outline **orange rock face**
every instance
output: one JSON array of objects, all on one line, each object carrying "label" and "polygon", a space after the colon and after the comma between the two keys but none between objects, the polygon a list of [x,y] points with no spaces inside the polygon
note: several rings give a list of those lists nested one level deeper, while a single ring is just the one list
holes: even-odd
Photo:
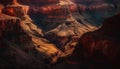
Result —
[{"label": "orange rock face", "polygon": [[5,11],[5,13],[10,15],[11,16],[15,16],[15,13],[13,8],[7,8]]},{"label": "orange rock face", "polygon": [[[21,25],[21,23],[20,19],[13,17],[3,14],[1,14],[2,18],[0,18],[0,37],[5,38],[13,42],[23,42],[27,40],[25,39],[30,40],[31,40],[31,38],[25,34],[25,33],[21,27],[20,23]],[[19,34],[22,34],[24,35],[19,36]],[[18,34],[18,35],[15,36],[15,34]],[[8,36],[9,34],[9,38]],[[23,37],[24,37],[24,38],[23,39]]]}]

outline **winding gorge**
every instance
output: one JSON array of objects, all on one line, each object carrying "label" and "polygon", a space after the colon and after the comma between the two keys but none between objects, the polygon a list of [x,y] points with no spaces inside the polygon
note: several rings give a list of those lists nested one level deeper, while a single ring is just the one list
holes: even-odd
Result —
[{"label": "winding gorge", "polygon": [[67,69],[65,68],[72,69],[103,69],[110,68],[115,69],[120,68],[119,66],[120,48],[119,38],[120,34],[119,32],[119,28],[120,11],[119,0],[112,0],[108,2],[107,0],[98,0],[100,1],[92,0],[33,0],[0,0],[0,55],[0,69],[11,69],[9,68],[18,69]]}]

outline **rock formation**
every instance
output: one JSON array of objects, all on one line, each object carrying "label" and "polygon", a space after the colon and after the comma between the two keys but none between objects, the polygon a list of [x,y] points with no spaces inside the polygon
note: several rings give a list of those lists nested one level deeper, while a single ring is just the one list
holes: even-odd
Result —
[{"label": "rock formation", "polygon": [[[46,38],[57,45],[57,47],[64,51],[66,51],[65,46],[66,48],[71,47],[68,49],[72,48],[73,50],[74,46],[74,45],[71,44],[74,43],[75,45],[74,41],[74,39],[76,43],[77,41],[77,39],[81,37],[80,36],[86,32],[96,30],[96,27],[91,25],[89,25],[91,24],[87,22],[84,17],[83,17],[76,11],[72,12],[70,9],[70,5],[74,5],[74,3],[70,1],[66,0],[65,2],[62,0],[60,2],[60,3],[57,4],[62,7],[59,9],[54,10],[52,13],[47,15],[48,17],[46,21],[42,23],[44,23],[43,25],[45,30],[46,30],[45,34]],[[76,37],[78,38],[73,38]]]},{"label": "rock formation", "polygon": [[[116,39],[119,37],[120,33],[118,32],[119,26],[119,15],[117,15],[113,17],[106,20],[105,21],[102,27],[98,30],[97,30],[96,26],[91,25],[81,14],[81,9],[83,13],[83,11],[87,11],[92,12],[93,10],[96,11],[103,10],[110,7],[114,8],[112,4],[108,4],[102,2],[102,4],[94,3],[90,4],[92,0],[84,0],[89,2],[89,6],[85,4],[80,4],[78,5],[70,0],[33,0],[35,1],[29,0],[18,0],[6,0],[0,0],[0,3],[4,4],[4,6],[0,5],[0,55],[1,53],[0,62],[0,69],[10,68],[19,69],[23,68],[24,69],[49,69],[51,64],[52,65],[61,62],[61,57],[63,60],[66,56],[70,55],[72,56],[69,58],[67,58],[68,62],[75,63],[82,62],[88,66],[87,66],[91,68],[90,66],[95,67],[94,64],[104,63],[108,65],[114,65],[111,63],[115,63],[117,67],[120,60],[118,59],[119,57],[119,39]],[[29,4],[30,6],[25,5],[21,5],[20,3],[25,4]],[[32,20],[28,14],[30,14],[33,19]],[[35,25],[34,21],[39,21]],[[72,57],[74,61],[71,61],[71,57]],[[115,22],[117,24],[112,24]],[[65,63],[67,62],[63,62],[61,63]],[[85,33],[88,32],[90,33]],[[90,63],[92,62],[93,64]]]},{"label": "rock formation", "polygon": [[0,13],[2,13],[2,9],[5,7],[1,4],[0,5]]},{"label": "rock formation", "polygon": [[[25,33],[20,24],[21,24],[21,22],[20,18],[11,16],[1,13],[0,14],[0,40],[1,38],[0,43],[0,53],[1,51],[0,55],[1,53],[0,62],[0,68],[3,69],[8,69],[12,68],[19,69],[23,68],[24,69],[29,68],[27,69],[35,68],[39,68],[43,69],[47,68],[47,65],[39,61],[35,59],[33,55],[32,56],[28,54],[28,51],[27,50],[33,49],[33,51],[35,51],[34,48],[34,46],[30,46],[30,44],[28,48],[27,46],[21,47],[20,43],[21,44],[22,43],[23,45],[26,41],[26,43],[30,43],[31,39],[31,37]],[[1,7],[0,5],[0,9],[2,9]],[[38,66],[41,65],[42,65],[43,64],[43,66]],[[36,65],[37,62],[38,65]]]},{"label": "rock formation", "polygon": [[80,38],[78,42],[79,42],[76,46],[76,47],[72,55],[73,57],[71,58],[75,60],[72,61],[76,61],[82,63],[82,62],[87,64],[89,63],[95,67],[95,69],[102,68],[102,69],[109,68],[115,68],[119,67],[120,58],[119,60],[120,54],[120,50],[119,52],[120,48],[120,41],[119,36],[120,38],[120,33],[117,31],[120,30],[119,26],[120,26],[119,22],[120,18],[120,14],[119,14],[117,15],[116,15],[107,19],[103,22],[103,26],[98,30],[93,32],[89,32],[85,34]]},{"label": "rock formation", "polygon": [[[48,66],[44,63],[50,64],[48,63],[53,64],[59,59],[57,58],[61,57],[62,52],[53,44],[49,43],[49,41],[42,37],[44,36],[41,29],[36,26],[27,14],[27,10],[30,8],[28,6],[22,5],[16,2],[16,1],[14,2],[13,2],[8,5],[2,10],[2,6],[0,6],[0,10],[4,11],[2,12],[4,13],[0,13],[0,36],[1,40],[0,44],[1,44],[0,46],[3,47],[7,45],[8,46],[7,49],[5,49],[5,52],[6,54],[3,53],[2,57],[4,57],[8,56],[9,60],[4,61],[6,59],[0,59],[3,60],[4,62],[2,67],[0,66],[1,69],[3,66],[4,68],[6,63],[11,63],[10,66],[6,66],[6,68],[11,68],[11,66],[15,68],[15,69],[18,68],[18,69],[21,67],[19,66],[30,69],[31,68],[39,68],[45,69]],[[12,55],[8,55],[8,52],[12,53],[14,53],[14,58],[13,60],[11,56]],[[43,66],[38,66],[41,65],[44,64]],[[46,65],[46,67],[44,68],[44,65]],[[10,50],[8,51],[7,50],[8,48]],[[34,64],[37,63],[38,63],[38,65]],[[25,57],[29,57],[28,59]],[[25,65],[29,64],[28,65],[28,66]],[[29,61],[31,62],[26,62]],[[9,57],[10,56],[10,59]],[[20,57],[22,58],[19,58]]]},{"label": "rock formation", "polygon": [[35,33],[39,35],[37,36],[43,36],[41,29],[36,26],[31,19],[27,14],[28,10],[29,10],[29,6],[23,5],[22,5],[16,2],[18,1],[14,0],[16,1],[13,0],[13,2],[11,4],[7,5],[3,11],[5,14],[16,17],[20,18],[22,22],[21,23],[22,28],[23,26],[24,31],[29,32],[27,33],[35,34]]}]

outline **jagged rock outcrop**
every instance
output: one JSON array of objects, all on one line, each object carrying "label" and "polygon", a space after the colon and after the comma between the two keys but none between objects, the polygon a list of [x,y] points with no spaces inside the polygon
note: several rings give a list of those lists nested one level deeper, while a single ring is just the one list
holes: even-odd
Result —
[{"label": "jagged rock outcrop", "polygon": [[[28,39],[25,39],[25,40],[21,38],[25,38],[26,37],[27,38],[27,36],[25,36],[25,33],[23,32],[23,29],[20,27],[20,19],[16,17],[9,16],[5,14],[0,14],[0,22],[1,24],[0,27],[1,27],[1,37],[5,38],[5,37],[8,37],[12,41],[13,40],[13,41],[23,42],[27,40],[28,41],[31,38],[28,36]],[[16,36],[14,34],[18,34]],[[23,35],[24,37],[21,37]],[[20,34],[22,35],[20,36]],[[8,36],[8,35],[10,35]],[[22,34],[21,34],[22,33]],[[18,38],[17,38],[18,37]]]},{"label": "jagged rock outcrop", "polygon": [[[32,40],[30,36],[24,32],[25,31],[21,28],[20,24],[21,22],[20,18],[9,16],[5,14],[1,13],[0,14],[0,40],[1,38],[0,43],[0,55],[1,53],[0,57],[1,55],[0,60],[0,68],[3,69],[11,69],[9,68],[19,69],[23,68],[24,69],[28,68],[29,69],[34,68],[49,69],[49,67],[45,64],[44,63],[39,61],[32,55],[32,56],[28,54],[28,51],[32,49],[32,51],[30,52],[36,51],[34,47],[35,46],[30,46],[29,44],[28,48],[26,45],[22,47],[21,44],[27,43],[31,43],[31,39]],[[43,66],[38,66],[41,65]],[[37,64],[39,65],[36,65]]]},{"label": "jagged rock outcrop", "polygon": [[3,13],[4,13],[11,16],[19,17],[20,18],[22,22],[21,23],[22,26],[25,31],[31,33],[31,34],[35,34],[35,33],[39,35],[40,37],[40,35],[43,36],[42,31],[42,30],[35,25],[31,19],[27,14],[29,9],[29,6],[19,4],[17,1],[12,1],[14,2],[9,4],[4,8]]},{"label": "jagged rock outcrop", "polygon": [[[22,43],[22,42],[30,40],[30,38],[28,35],[27,37],[23,30],[20,26],[21,22],[20,24],[20,18],[15,17],[11,16],[1,13],[0,14],[0,29],[1,27],[0,31],[1,29],[0,35],[1,33],[1,37],[6,38],[8,37],[10,41],[17,41]],[[27,38],[28,36],[28,39],[25,39],[25,40],[21,38]],[[20,37],[20,33],[22,33],[21,35]],[[16,35],[17,36],[14,35],[15,33]],[[9,38],[8,36],[9,34]]]},{"label": "jagged rock outcrop", "polygon": [[[97,29],[93,26],[89,25],[89,22],[88,25],[86,21],[86,23],[83,23],[84,21],[81,20],[82,24],[81,22],[81,24],[71,16],[69,16],[64,23],[63,23],[59,25],[57,25],[59,26],[55,28],[47,32],[46,31],[46,36],[51,40],[55,40],[56,42],[56,39],[61,40],[57,43],[62,42],[63,42],[63,44],[63,46],[65,42],[66,43],[70,40],[73,38],[71,37],[78,36],[78,38],[83,34],[88,31],[91,31]],[[65,40],[61,38],[65,37],[68,39],[66,41],[62,41]],[[57,44],[61,46],[62,44]],[[53,38],[50,38],[51,37]]]},{"label": "jagged rock outcrop", "polygon": [[[63,54],[54,44],[49,43],[49,41],[44,38],[43,39],[43,34],[41,29],[36,26],[27,14],[27,12],[29,8],[28,6],[22,5],[18,3],[13,1],[3,9],[3,13],[0,13],[0,29],[1,27],[0,33],[1,39],[2,39],[0,43],[5,42],[7,44],[10,51],[10,53],[15,53],[14,56],[19,58],[17,58],[13,59],[8,57],[9,59],[2,63],[7,63],[8,62],[14,65],[13,66],[14,67],[18,66],[18,69],[19,69],[19,66],[23,66],[25,68],[29,68],[27,69],[34,68],[40,68],[45,69],[44,66],[38,66],[41,65],[43,61],[43,63],[45,63],[49,64],[57,62],[58,58],[62,56],[60,55]],[[30,56],[30,59],[28,57],[28,60],[27,59],[25,56]],[[5,50],[6,54],[8,54],[8,52],[9,51]],[[9,60],[13,60],[14,62],[9,62]],[[4,44],[0,46],[4,47]],[[0,7],[0,11],[2,8],[3,7]],[[3,56],[4,58],[4,53],[3,52]],[[5,55],[5,56],[9,56],[10,55]],[[26,61],[29,61],[30,60],[30,62],[26,62]],[[34,64],[37,63],[38,63],[38,65]],[[8,68],[12,67],[11,66],[9,67],[8,65]],[[27,65],[28,63],[28,66],[24,66]],[[16,51],[13,51],[14,49]],[[16,64],[14,64],[15,61]],[[18,57],[20,56],[21,58]],[[12,48],[13,50],[11,50]],[[40,61],[41,63],[39,63]],[[4,65],[6,64],[2,64]],[[25,62],[24,61],[25,59]]]},{"label": "jagged rock outcrop", "polygon": [[[56,28],[48,32],[50,32],[54,31],[54,33],[55,33],[59,36],[66,36],[77,35],[81,36],[83,34],[81,33],[87,30],[89,30],[89,31],[91,30],[87,28],[91,28],[93,31],[95,28],[95,27],[90,25],[90,24],[83,20],[85,19],[83,18],[84,19],[80,18],[79,17],[78,21],[74,19],[76,18],[74,18],[70,15],[69,14],[67,18],[66,18],[65,22],[61,24]],[[80,23],[79,24],[79,22],[80,22]],[[76,30],[75,31],[75,29],[76,29]],[[59,31],[59,32],[58,33],[58,31]],[[64,32],[64,33],[63,34],[63,32]]]},{"label": "jagged rock outcrop", "polygon": [[[85,18],[80,15],[77,11],[71,12],[71,11],[69,7],[70,5],[74,5],[75,4],[70,1],[65,0],[67,1],[63,2],[65,1],[60,1],[60,3],[57,3],[61,6],[63,6],[59,9],[56,9],[56,10],[51,13],[53,14],[49,14],[46,22],[43,22],[45,27],[43,28],[47,29],[45,33],[46,38],[57,45],[57,47],[61,49],[61,50],[65,52],[66,50],[70,50],[70,47],[73,51],[74,46],[81,35],[85,33],[86,32],[96,30],[96,27],[89,24],[85,19]],[[66,48],[68,49],[65,49]]]},{"label": "jagged rock outcrop", "polygon": [[77,44],[75,49],[72,55],[71,59],[74,61],[82,63],[82,62],[86,64],[91,63],[89,64],[93,65],[94,69],[103,68],[101,69],[109,68],[113,68],[117,69],[118,66],[119,68],[120,56],[120,38],[119,40],[120,36],[120,32],[117,31],[120,30],[120,22],[119,24],[120,20],[119,22],[120,18],[120,14],[119,14],[117,15],[116,15],[107,19],[103,22],[103,26],[100,29],[93,32],[89,32],[85,34],[79,39],[78,44]]}]

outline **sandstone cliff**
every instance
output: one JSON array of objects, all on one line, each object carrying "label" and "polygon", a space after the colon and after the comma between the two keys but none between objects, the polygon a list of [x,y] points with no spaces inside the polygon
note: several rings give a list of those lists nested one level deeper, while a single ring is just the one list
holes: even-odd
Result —
[{"label": "sandstone cliff", "polygon": [[[27,14],[27,12],[29,8],[29,6],[22,5],[18,3],[14,2],[12,2],[3,9],[1,5],[0,7],[0,11],[1,9],[3,13],[0,12],[0,35],[1,39],[2,39],[0,43],[2,44],[1,47],[4,47],[6,45],[9,47],[6,47],[10,50],[8,51],[5,49],[6,54],[4,56],[4,52],[2,56],[4,57],[9,56],[8,53],[8,52],[13,53],[14,52],[15,59],[10,58],[8,57],[9,59],[5,61],[3,65],[10,63],[11,63],[9,67],[9,65],[7,66],[5,68],[11,68],[11,64],[13,64],[12,67],[16,68],[18,67],[18,69],[20,68],[19,66],[21,66],[25,68],[44,68],[44,64],[43,66],[37,66],[39,65],[41,65],[42,61],[44,63],[50,64],[52,63],[54,64],[57,60],[60,56],[61,57],[62,52],[53,44],[49,43],[49,41],[42,37],[44,36],[41,29],[36,26]],[[27,57],[30,57],[30,59],[28,58],[28,60],[27,60],[26,56]],[[4,60],[6,59],[2,58],[4,62]],[[34,63],[39,63],[37,65]],[[28,66],[24,66],[27,64],[28,64]],[[12,60],[13,60],[13,62],[9,61]],[[30,60],[30,62],[28,62],[26,61],[28,61]],[[1,66],[3,67],[0,68],[4,67],[6,66]],[[24,62],[25,59],[26,62]],[[22,58],[19,58],[20,57]]]}]

